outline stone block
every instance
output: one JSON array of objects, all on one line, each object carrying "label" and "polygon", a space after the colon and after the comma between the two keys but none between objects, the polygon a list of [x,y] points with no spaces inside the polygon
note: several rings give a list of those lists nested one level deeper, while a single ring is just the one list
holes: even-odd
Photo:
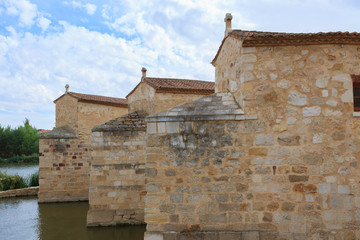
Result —
[{"label": "stone block", "polygon": [[145,232],[144,236],[144,240],[164,240],[163,235],[163,233],[147,232]]},{"label": "stone block", "polygon": [[179,122],[166,122],[167,133],[171,134],[173,133],[177,133],[181,132],[179,130]]},{"label": "stone block", "polygon": [[336,209],[341,210],[339,209],[344,209],[344,200],[343,196],[333,195],[332,194],[329,198],[329,205],[330,209]]},{"label": "stone block", "polygon": [[249,155],[262,156],[266,156],[268,153],[268,149],[266,148],[250,148],[249,151]]},{"label": "stone block", "polygon": [[307,98],[305,94],[302,94],[295,91],[291,91],[289,95],[288,96],[288,103],[289,103],[296,106],[302,106],[306,105],[307,101]]},{"label": "stone block", "polygon": [[289,175],[288,177],[290,182],[304,182],[308,181],[309,177],[310,176],[300,175]]},{"label": "stone block", "polygon": [[305,117],[319,116],[321,112],[321,107],[315,106],[313,107],[304,107],[302,110],[304,118]]},{"label": "stone block", "polygon": [[283,146],[296,146],[300,145],[300,136],[279,136],[278,139],[278,143]]},{"label": "stone block", "polygon": [[259,134],[255,136],[255,144],[259,146],[272,146],[274,143],[273,139],[273,135],[271,134]]},{"label": "stone block", "polygon": [[156,127],[156,123],[147,123],[147,133],[152,134],[153,134],[157,132]]}]

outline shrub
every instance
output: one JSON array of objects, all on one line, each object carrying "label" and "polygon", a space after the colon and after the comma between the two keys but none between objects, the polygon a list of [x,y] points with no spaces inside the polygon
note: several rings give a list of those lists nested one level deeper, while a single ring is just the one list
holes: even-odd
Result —
[{"label": "shrub", "polygon": [[1,191],[14,189],[25,188],[27,187],[27,185],[25,181],[21,176],[17,175],[8,175],[5,171],[3,174],[0,170],[0,189]]},{"label": "shrub", "polygon": [[39,155],[38,153],[34,153],[34,154],[27,156],[23,155],[19,156],[14,156],[7,159],[7,162],[10,163],[38,163],[39,161]]},{"label": "shrub", "polygon": [[34,173],[29,176],[28,181],[28,186],[30,187],[39,186],[39,173],[38,171]]}]

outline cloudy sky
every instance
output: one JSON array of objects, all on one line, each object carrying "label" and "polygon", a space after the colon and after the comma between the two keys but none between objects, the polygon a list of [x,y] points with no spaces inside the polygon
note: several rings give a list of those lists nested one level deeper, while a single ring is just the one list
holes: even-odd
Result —
[{"label": "cloudy sky", "polygon": [[354,0],[172,0],[0,0],[0,125],[15,127],[22,124],[25,118],[30,119],[31,124],[38,128],[53,129],[55,122],[55,106],[52,101],[63,93],[65,84],[70,84],[70,91],[117,97],[125,97],[140,80],[142,65],[148,69],[147,76],[214,80],[214,69],[210,63],[216,52],[223,37],[225,13],[231,12],[233,16],[233,29],[296,32],[360,31],[360,1]]}]

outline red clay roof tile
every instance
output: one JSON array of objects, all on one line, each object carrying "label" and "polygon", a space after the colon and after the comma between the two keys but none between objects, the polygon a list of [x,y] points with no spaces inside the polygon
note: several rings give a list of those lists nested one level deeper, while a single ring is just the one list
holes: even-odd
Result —
[{"label": "red clay roof tile", "polygon": [[[181,94],[202,94],[206,95],[211,94],[215,92],[215,83],[213,82],[197,80],[182,79],[160,78],[155,78],[147,77],[142,80],[148,84],[156,90],[156,92],[178,93]],[[130,96],[136,89],[141,83],[141,82],[126,96],[126,97]]]},{"label": "red clay roof tile", "polygon": [[250,31],[238,30],[232,30],[228,36],[224,38],[215,57],[211,63],[214,65],[217,58],[225,41],[229,37],[233,37],[242,40],[242,46],[245,47],[277,46],[288,46],[311,45],[338,44],[360,45],[360,33],[355,32],[351,33],[347,32],[331,32],[323,33],[325,32],[313,33],[295,33],[273,32]]},{"label": "red clay roof tile", "polygon": [[[73,92],[68,92],[67,94],[73,97],[74,97],[80,101],[97,103],[100,104],[109,104],[116,105],[124,107],[127,107],[127,100],[122,98],[118,98],[110,97],[95,95],[85,94]],[[56,99],[54,102],[55,103],[66,94],[63,94],[63,95]]]}]

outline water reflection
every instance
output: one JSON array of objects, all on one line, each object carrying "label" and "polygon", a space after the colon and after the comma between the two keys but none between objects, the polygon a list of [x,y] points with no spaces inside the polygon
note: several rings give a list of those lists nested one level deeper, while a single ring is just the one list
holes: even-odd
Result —
[{"label": "water reflection", "polygon": [[10,199],[5,199],[0,201],[0,217],[1,221],[0,228],[0,233],[1,239],[13,240],[30,239],[39,239],[39,234],[38,230],[39,222],[39,216],[37,200],[36,198],[12,198]]},{"label": "water reflection", "polygon": [[64,203],[38,204],[36,198],[22,198],[20,199],[6,199],[0,200],[0,218],[2,222],[0,225],[0,233],[1,239],[17,240],[22,239],[46,240],[67,239],[79,239],[90,240],[104,239],[127,240],[143,240],[145,226],[123,227],[86,228],[86,215],[88,208],[88,202],[74,203]]}]

